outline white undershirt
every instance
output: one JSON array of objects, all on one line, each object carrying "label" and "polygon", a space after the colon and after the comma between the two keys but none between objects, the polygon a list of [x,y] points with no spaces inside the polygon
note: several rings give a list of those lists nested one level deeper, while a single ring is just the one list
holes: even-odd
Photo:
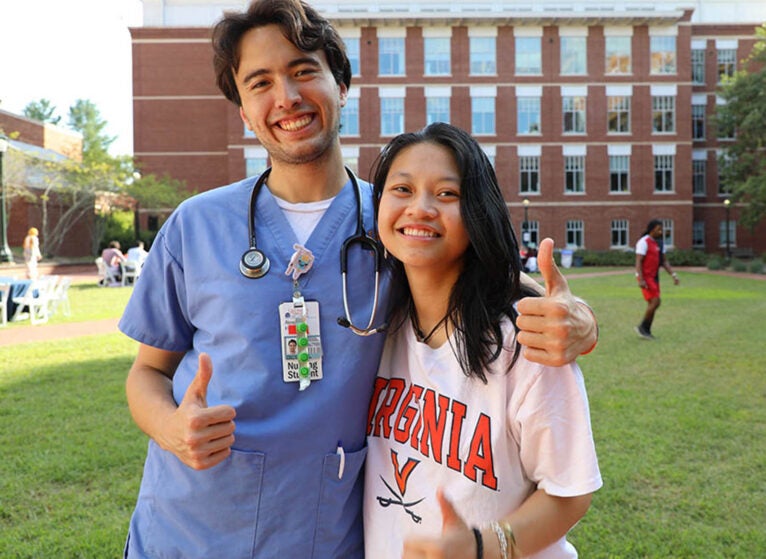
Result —
[{"label": "white undershirt", "polygon": [[285,216],[297,237],[300,244],[304,245],[334,199],[332,198],[315,202],[303,203],[291,203],[274,195],[275,200]]}]

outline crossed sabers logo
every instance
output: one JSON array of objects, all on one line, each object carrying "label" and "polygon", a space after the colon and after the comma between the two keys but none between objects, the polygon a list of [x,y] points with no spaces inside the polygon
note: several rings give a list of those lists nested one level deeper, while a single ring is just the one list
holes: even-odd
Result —
[{"label": "crossed sabers logo", "polygon": [[420,523],[422,518],[411,510],[410,508],[424,500],[424,498],[410,502],[404,502],[404,496],[406,492],[409,476],[420,461],[409,458],[402,468],[399,467],[398,453],[391,449],[391,458],[394,469],[394,474],[399,493],[395,491],[382,475],[380,477],[383,482],[391,493],[393,494],[394,498],[376,497],[382,507],[387,507],[391,505],[401,505],[406,513],[410,515],[415,523]]}]

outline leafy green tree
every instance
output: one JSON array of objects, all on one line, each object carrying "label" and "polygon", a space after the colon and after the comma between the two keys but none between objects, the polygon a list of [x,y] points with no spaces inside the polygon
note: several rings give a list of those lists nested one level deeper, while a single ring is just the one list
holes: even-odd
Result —
[{"label": "leafy green tree", "polygon": [[[90,224],[92,254],[97,252],[105,225],[105,218],[114,207],[122,204],[119,196],[125,184],[132,175],[133,165],[131,158],[125,156],[115,157],[109,154],[108,149],[115,139],[103,133],[108,123],[102,119],[96,105],[86,100],[77,100],[69,112],[69,127],[83,136],[82,162],[71,158],[64,161],[38,161],[44,184],[43,194],[39,196],[42,206],[42,224],[45,254],[55,255],[72,227],[83,218]],[[50,204],[57,204],[61,213],[54,224],[47,218]],[[95,209],[95,219],[90,219]]]},{"label": "leafy green tree", "polygon": [[766,216],[766,25],[757,29],[757,41],[749,57],[744,61],[743,68],[723,84],[719,95],[727,102],[718,107],[715,123],[719,130],[734,130],[736,134],[734,141],[728,144],[719,161],[723,183],[731,195],[733,200],[744,204],[740,219],[741,224],[752,229]]},{"label": "leafy green tree", "polygon": [[69,127],[83,135],[83,163],[88,164],[94,162],[104,162],[110,159],[108,149],[116,139],[105,134],[105,129],[108,123],[102,118],[95,104],[88,100],[78,99],[69,111]]},{"label": "leafy green tree", "polygon": [[37,101],[33,101],[29,103],[24,107],[23,112],[24,116],[28,118],[56,125],[61,121],[61,116],[57,116],[54,114],[56,111],[56,107],[52,105],[50,100],[44,98]]}]

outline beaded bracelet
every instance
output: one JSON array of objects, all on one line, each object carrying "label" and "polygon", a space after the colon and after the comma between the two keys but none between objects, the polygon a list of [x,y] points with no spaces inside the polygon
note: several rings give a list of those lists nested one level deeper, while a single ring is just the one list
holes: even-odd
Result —
[{"label": "beaded bracelet", "polygon": [[505,536],[510,546],[510,554],[509,559],[513,559],[519,554],[516,540],[511,526],[509,522],[503,522],[502,527]]},{"label": "beaded bracelet", "polygon": [[498,539],[500,548],[500,555],[501,559],[508,559],[508,541],[505,532],[498,523],[493,521],[490,524],[491,529],[494,531]]}]

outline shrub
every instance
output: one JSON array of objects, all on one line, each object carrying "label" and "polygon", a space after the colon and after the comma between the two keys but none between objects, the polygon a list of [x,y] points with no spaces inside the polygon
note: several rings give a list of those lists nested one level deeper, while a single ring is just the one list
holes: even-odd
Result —
[{"label": "shrub", "polygon": [[759,259],[755,259],[749,263],[748,270],[751,273],[760,274],[764,274],[766,270],[765,266],[763,261]]},{"label": "shrub", "polygon": [[706,267],[710,270],[722,270],[726,268],[726,261],[721,256],[717,255],[712,255],[707,261]]},{"label": "shrub", "polygon": [[747,265],[746,263],[742,261],[737,259],[733,259],[731,263],[731,267],[733,271],[738,272],[745,272],[747,269]]}]

